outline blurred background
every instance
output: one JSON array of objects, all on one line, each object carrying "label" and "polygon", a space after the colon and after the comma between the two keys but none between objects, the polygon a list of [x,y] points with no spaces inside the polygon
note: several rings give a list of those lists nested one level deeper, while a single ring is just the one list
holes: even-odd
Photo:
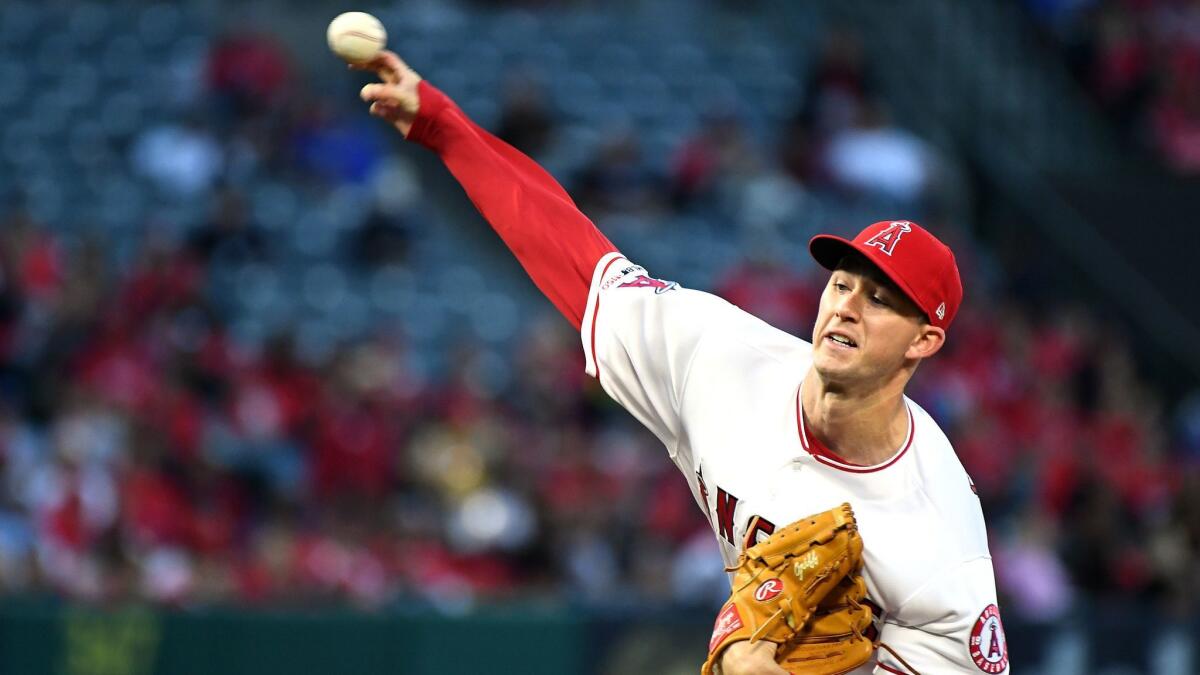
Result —
[{"label": "blurred background", "polygon": [[909,394],[940,421],[978,487],[986,515],[1014,673],[1200,673],[1200,285],[1196,273],[1200,162],[1200,2],[1189,0],[636,1],[409,2],[347,6],[322,0],[191,0],[179,3],[2,0],[0,10],[0,673],[75,675],[230,673],[696,673],[726,584],[712,534],[662,447],[585,376],[578,336],[537,292],[435,158],[368,116],[356,93],[366,77],[348,72],[325,48],[326,23],[342,10],[368,10],[383,19],[393,48],[483,124],[551,169],[613,242],[656,275],[719,294],[787,331],[808,336],[824,276],[804,248],[817,230],[850,234],[880,218],[918,219],[955,248],[967,294],[946,351],[920,369]]}]

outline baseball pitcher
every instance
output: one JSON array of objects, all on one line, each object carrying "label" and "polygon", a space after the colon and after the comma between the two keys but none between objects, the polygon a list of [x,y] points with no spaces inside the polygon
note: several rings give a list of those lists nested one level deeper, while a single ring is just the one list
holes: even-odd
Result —
[{"label": "baseball pitcher", "polygon": [[963,292],[953,253],[914,221],[875,222],[852,239],[820,234],[809,243],[812,257],[831,272],[809,342],[784,333],[715,296],[655,277],[621,252],[577,209],[570,196],[535,162],[473,123],[447,96],[421,78],[393,53],[386,51],[360,68],[375,71],[383,82],[365,85],[360,94],[372,113],[390,123],[410,141],[435,151],[544,294],[579,331],[588,374],[663,442],[713,529],[731,573],[731,598],[719,614],[701,671],[728,675],[800,673],[1008,673],[1008,656],[980,503],[945,434],[923,409],[903,394],[918,364],[940,351]]}]

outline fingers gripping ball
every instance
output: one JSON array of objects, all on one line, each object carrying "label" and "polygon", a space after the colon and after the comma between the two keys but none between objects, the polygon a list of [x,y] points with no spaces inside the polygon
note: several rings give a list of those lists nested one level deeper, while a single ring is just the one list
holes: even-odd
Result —
[{"label": "fingers gripping ball", "polygon": [[[734,571],[731,595],[718,617],[702,675],[710,675],[727,645],[742,640],[767,640],[781,646],[776,655],[790,651],[785,647],[802,634],[827,597],[850,575],[858,575],[862,566],[862,545],[853,511],[848,503],[833,509],[804,518],[777,530],[767,539],[744,550]],[[857,581],[850,585],[858,590]]]},{"label": "fingers gripping ball", "polygon": [[327,28],[327,41],[332,52],[349,63],[362,63],[375,58],[386,45],[387,35],[382,23],[374,16],[364,12],[353,11],[342,13],[333,19]]}]

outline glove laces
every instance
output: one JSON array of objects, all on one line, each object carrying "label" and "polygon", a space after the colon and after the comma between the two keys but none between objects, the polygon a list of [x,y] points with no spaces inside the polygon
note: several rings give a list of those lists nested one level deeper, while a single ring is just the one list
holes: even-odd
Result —
[{"label": "glove laces", "polygon": [[[922,675],[914,668],[893,649],[891,647],[879,640],[871,640],[872,646],[877,650],[881,648],[885,650],[912,675]],[[859,610],[863,605],[853,597],[850,597],[846,600],[853,610]],[[855,639],[860,639],[867,640],[868,638],[860,631],[856,625],[852,625],[850,629],[854,632]]]}]

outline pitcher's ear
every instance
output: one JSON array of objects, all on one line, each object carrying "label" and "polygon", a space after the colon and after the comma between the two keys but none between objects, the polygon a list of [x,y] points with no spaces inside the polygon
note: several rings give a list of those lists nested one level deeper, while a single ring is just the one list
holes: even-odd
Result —
[{"label": "pitcher's ear", "polygon": [[941,349],[945,342],[945,330],[923,321],[920,331],[910,344],[906,354],[906,358],[923,359],[933,356]]}]

